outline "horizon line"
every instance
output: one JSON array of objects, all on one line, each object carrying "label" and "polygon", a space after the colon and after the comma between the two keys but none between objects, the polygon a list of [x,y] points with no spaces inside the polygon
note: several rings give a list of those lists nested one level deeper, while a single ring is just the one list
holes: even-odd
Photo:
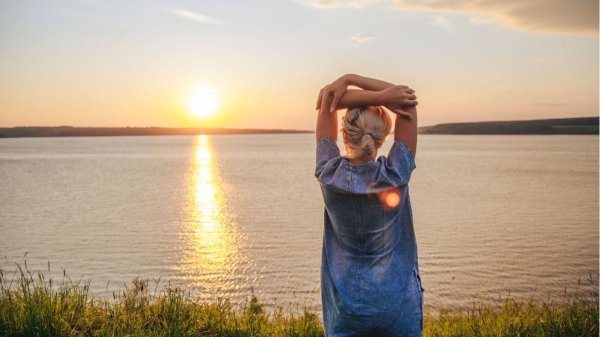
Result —
[{"label": "horizon line", "polygon": [[[276,128],[250,128],[228,127],[203,127],[175,126],[173,127],[165,126],[87,126],[58,125],[20,125],[16,126],[0,126],[0,129],[29,128],[137,128],[141,129],[143,128],[148,129],[152,128],[167,129],[196,129],[219,130],[242,130],[265,131],[279,131],[302,132],[315,132],[314,130],[300,129]],[[549,118],[527,119],[493,120],[466,121],[456,122],[448,122],[426,125],[421,125],[418,127],[429,127],[441,125],[456,124],[482,123],[497,122],[516,122],[539,121],[570,119],[595,118],[599,118],[600,115],[596,115],[592,116],[564,117]]]}]

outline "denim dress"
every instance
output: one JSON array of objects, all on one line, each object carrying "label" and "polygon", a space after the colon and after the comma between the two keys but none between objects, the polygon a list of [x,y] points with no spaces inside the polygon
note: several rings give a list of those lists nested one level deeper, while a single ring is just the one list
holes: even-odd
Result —
[{"label": "denim dress", "polygon": [[419,273],[417,251],[408,186],[411,174],[415,166],[414,157],[410,149],[400,141],[394,142],[387,158],[383,156],[364,164],[353,164],[340,154],[339,148],[331,137],[323,137],[317,143],[316,166],[315,175],[320,184],[324,202],[324,228],[321,269],[321,281],[323,320],[327,337],[356,336],[421,336],[423,328],[423,290]]}]

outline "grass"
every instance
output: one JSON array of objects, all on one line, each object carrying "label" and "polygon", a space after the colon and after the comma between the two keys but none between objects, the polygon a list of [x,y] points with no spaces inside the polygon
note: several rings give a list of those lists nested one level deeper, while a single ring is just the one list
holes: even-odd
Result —
[{"label": "grass", "polygon": [[[254,296],[243,307],[235,308],[227,301],[205,302],[196,302],[180,288],[168,285],[158,294],[148,291],[148,281],[134,280],[132,287],[128,287],[113,296],[111,300],[96,298],[90,295],[89,282],[73,281],[63,272],[63,279],[58,285],[40,273],[32,273],[26,268],[17,265],[17,270],[10,278],[0,269],[0,336],[236,336],[324,336],[322,326],[318,315],[306,309],[297,313],[284,313],[281,308],[268,313]],[[588,294],[578,291],[574,296],[564,297],[560,300],[537,304],[532,301],[520,302],[506,298],[499,307],[484,304],[476,305],[471,309],[459,311],[440,310],[436,315],[425,314],[425,336],[598,336],[598,293]],[[589,282],[594,283],[590,274]]]},{"label": "grass", "polygon": [[[599,336],[598,291],[593,291],[590,295],[579,290],[572,296],[563,298],[557,301],[549,300],[540,304],[533,301],[517,301],[513,299],[504,299],[498,308],[483,304],[474,305],[472,309],[466,311],[450,312],[446,310],[440,310],[437,317],[425,317],[425,331],[424,336],[435,336],[439,337],[452,336],[518,336],[523,337],[536,336]],[[588,281],[593,285],[593,279],[590,273]]]}]

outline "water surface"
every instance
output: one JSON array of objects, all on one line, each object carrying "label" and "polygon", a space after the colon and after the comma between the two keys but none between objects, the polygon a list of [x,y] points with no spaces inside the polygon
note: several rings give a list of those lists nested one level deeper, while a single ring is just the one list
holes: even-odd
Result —
[{"label": "water surface", "polygon": [[[14,270],[15,262],[22,262],[25,254],[30,269],[47,270],[47,261],[56,278],[62,275],[62,268],[74,278],[91,279],[92,290],[100,296],[106,296],[137,276],[180,284],[202,299],[226,298],[242,304],[252,291],[267,305],[307,305],[316,309],[320,304],[319,271],[324,207],[314,174],[314,135],[243,135],[219,136],[39,138],[0,139],[0,267],[5,271]],[[589,272],[598,281],[598,136],[447,136],[421,135],[410,189],[426,307],[468,308],[474,300],[496,301],[500,297],[547,299],[575,289],[579,278],[584,289]],[[380,154],[385,154],[391,145],[387,143]]]}]

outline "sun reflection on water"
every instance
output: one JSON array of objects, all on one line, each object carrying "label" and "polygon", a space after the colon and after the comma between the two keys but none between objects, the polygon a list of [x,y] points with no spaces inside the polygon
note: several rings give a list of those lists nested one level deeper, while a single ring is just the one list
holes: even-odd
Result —
[{"label": "sun reflection on water", "polygon": [[238,248],[237,235],[234,230],[232,218],[226,213],[226,205],[216,167],[213,158],[213,153],[210,139],[205,135],[199,135],[196,140],[191,174],[187,185],[188,193],[188,221],[186,221],[185,235],[186,247],[182,269],[190,283],[200,289],[200,297],[215,297],[235,288],[235,272],[238,262]]}]

